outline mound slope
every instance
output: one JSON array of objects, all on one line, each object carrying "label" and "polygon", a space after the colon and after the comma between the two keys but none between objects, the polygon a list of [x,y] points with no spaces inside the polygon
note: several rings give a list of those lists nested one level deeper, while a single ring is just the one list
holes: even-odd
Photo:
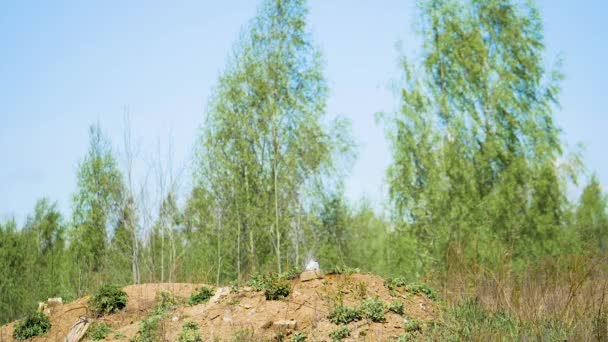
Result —
[{"label": "mound slope", "polygon": [[[160,323],[161,337],[166,341],[176,341],[185,321],[192,321],[199,324],[202,341],[269,340],[288,340],[298,332],[306,336],[308,341],[331,341],[330,333],[340,327],[329,320],[328,315],[338,305],[357,307],[367,298],[376,298],[388,304],[397,301],[404,304],[405,314],[400,315],[385,309],[385,322],[375,322],[366,318],[348,324],[350,335],[344,341],[385,341],[397,338],[404,333],[408,321],[416,320],[423,323],[435,320],[439,312],[434,302],[422,294],[411,293],[401,287],[390,290],[385,286],[383,278],[370,274],[355,273],[348,275],[327,275],[321,278],[303,282],[299,277],[290,281],[291,294],[284,300],[266,300],[264,293],[246,286],[236,291],[228,287],[212,287],[216,293],[208,302],[191,306],[187,304],[187,298],[204,284],[181,283],[132,285],[124,288],[129,297],[128,306],[118,313],[97,317],[87,310],[88,297],[81,298],[73,302],[56,307],[49,315],[53,327],[43,336],[36,337],[31,341],[63,341],[73,325],[83,316],[90,321],[104,322],[112,329],[105,341],[127,341],[136,336],[143,320],[150,316],[153,312],[161,291],[169,292],[181,302],[166,314]],[[0,341],[15,341],[12,337],[15,322],[0,327]]]}]

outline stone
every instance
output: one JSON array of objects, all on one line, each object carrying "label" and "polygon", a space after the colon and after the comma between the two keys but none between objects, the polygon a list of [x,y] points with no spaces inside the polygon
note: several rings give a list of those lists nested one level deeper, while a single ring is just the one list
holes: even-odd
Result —
[{"label": "stone", "polygon": [[305,282],[317,279],[321,279],[324,277],[322,273],[320,271],[316,270],[312,270],[308,271],[305,271],[300,274],[300,280],[303,282]]},{"label": "stone", "polygon": [[282,331],[289,330],[295,330],[297,326],[297,321],[295,320],[281,320],[273,322],[273,327],[277,329]]}]

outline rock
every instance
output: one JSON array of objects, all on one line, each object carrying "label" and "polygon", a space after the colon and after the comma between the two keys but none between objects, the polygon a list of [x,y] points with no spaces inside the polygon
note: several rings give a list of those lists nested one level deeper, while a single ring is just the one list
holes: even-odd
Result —
[{"label": "rock", "polygon": [[91,322],[85,317],[80,317],[79,319],[71,328],[64,340],[64,342],[79,342],[83,338],[87,331],[89,327]]},{"label": "rock", "polygon": [[254,307],[250,304],[248,303],[247,303],[246,303],[242,305],[245,309],[250,309]]},{"label": "rock", "polygon": [[297,321],[293,320],[281,320],[273,322],[273,327],[277,329],[282,331],[287,330],[295,330],[297,326]]},{"label": "rock", "polygon": [[309,271],[305,271],[300,274],[300,280],[303,282],[309,281],[317,279],[321,279],[323,278],[323,274],[320,271],[316,270],[311,270]]},{"label": "rock", "polygon": [[50,306],[54,306],[63,305],[62,298],[60,297],[57,297],[53,298],[48,298],[47,303]]},{"label": "rock", "polygon": [[173,322],[175,322],[179,320],[179,317],[175,316],[173,316],[172,319]]}]

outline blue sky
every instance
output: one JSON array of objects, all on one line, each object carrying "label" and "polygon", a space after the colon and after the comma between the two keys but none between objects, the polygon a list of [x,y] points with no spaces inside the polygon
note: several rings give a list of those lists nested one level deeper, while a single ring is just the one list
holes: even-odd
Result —
[{"label": "blue sky", "polygon": [[[121,143],[124,111],[127,107],[131,117],[133,135],[140,149],[140,159],[149,159],[159,142],[173,145],[173,163],[187,170],[198,127],[202,124],[205,105],[232,45],[244,24],[255,15],[257,1],[4,1],[0,5],[0,219],[14,216],[22,223],[37,199],[46,196],[58,202],[63,212],[69,214],[71,197],[76,185],[75,171],[88,146],[88,126],[98,120],[118,151]],[[327,76],[331,90],[327,113],[349,117],[353,123],[353,133],[359,145],[359,156],[346,183],[346,192],[350,199],[368,198],[379,207],[385,199],[384,172],[391,158],[382,128],[375,124],[374,113],[393,109],[397,103],[387,84],[398,75],[396,42],[401,41],[405,52],[418,52],[412,26],[415,15],[415,1],[311,0],[309,21],[315,40],[324,52]],[[538,2],[543,16],[549,61],[559,53],[564,56],[566,77],[561,98],[562,106],[556,113],[557,121],[563,130],[563,138],[572,148],[578,143],[585,144],[584,159],[588,172],[596,172],[605,188],[608,183],[608,159],[604,150],[608,145],[608,119],[604,107],[605,82],[608,78],[607,1],[543,1]]]}]

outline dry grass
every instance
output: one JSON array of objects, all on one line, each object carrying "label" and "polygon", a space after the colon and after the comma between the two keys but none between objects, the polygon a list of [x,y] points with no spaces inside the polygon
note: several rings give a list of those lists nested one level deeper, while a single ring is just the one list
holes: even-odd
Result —
[{"label": "dry grass", "polygon": [[467,266],[461,264],[455,265],[439,279],[435,279],[435,284],[442,284],[441,288],[447,306],[442,324],[428,332],[428,337],[455,336],[475,340],[510,340],[514,339],[596,341],[607,341],[607,318],[608,270],[607,257],[598,255],[577,255],[558,258],[541,260],[537,263],[512,268],[510,260],[504,260],[499,268],[491,269],[477,265]]}]

